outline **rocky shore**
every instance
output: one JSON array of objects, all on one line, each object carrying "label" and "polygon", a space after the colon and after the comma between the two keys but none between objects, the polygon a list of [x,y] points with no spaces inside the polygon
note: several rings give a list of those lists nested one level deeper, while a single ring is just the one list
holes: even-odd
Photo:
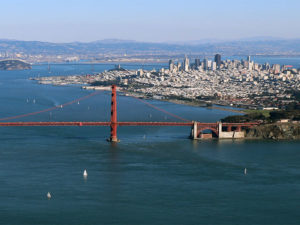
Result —
[{"label": "rocky shore", "polygon": [[272,123],[274,124],[269,124],[261,125],[254,127],[247,131],[246,136],[247,139],[263,139],[284,140],[300,140],[300,123]]}]

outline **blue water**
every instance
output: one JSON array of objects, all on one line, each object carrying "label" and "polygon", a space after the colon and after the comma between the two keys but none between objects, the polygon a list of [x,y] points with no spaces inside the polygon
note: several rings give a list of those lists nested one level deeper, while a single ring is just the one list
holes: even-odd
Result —
[{"label": "blue water", "polygon": [[[117,130],[121,142],[115,145],[105,142],[109,135],[109,128],[103,127],[0,127],[0,224],[164,224],[299,224],[300,180],[300,142],[250,141],[204,141],[194,142],[188,139],[190,128],[184,127],[173,128],[151,127],[122,127]],[[107,65],[88,66],[72,65],[52,65],[50,74],[46,65],[34,66],[31,71],[0,71],[0,118],[36,111],[55,106],[92,93],[75,86],[71,87],[43,86],[27,78],[37,76],[83,74],[106,70],[114,67]],[[18,119],[21,121],[108,121],[110,114],[110,92],[103,92],[83,102],[55,110],[50,116],[49,112],[31,117]],[[118,96],[118,117],[120,121],[179,121],[155,110],[130,97]],[[148,102],[187,119],[208,122],[216,121],[233,113],[156,101]],[[85,180],[82,175],[85,168],[89,177]],[[51,192],[52,197],[49,201],[46,196],[47,192]],[[249,172],[244,176],[244,167]]]}]

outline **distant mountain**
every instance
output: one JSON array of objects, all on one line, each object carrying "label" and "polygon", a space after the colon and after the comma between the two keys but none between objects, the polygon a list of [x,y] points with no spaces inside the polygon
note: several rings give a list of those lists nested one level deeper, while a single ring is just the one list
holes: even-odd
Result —
[{"label": "distant mountain", "polygon": [[130,40],[126,40],[110,39],[86,43],[81,42],[65,43],[56,43],[33,41],[0,40],[0,53],[2,56],[7,53],[16,53],[34,55],[77,55],[96,56],[100,54],[141,55],[159,55],[192,54],[211,55],[216,53],[220,53],[224,55],[300,55],[300,39],[285,40],[274,38],[261,37],[259,38],[244,39],[235,41],[221,41],[214,40],[209,43],[209,40],[188,42],[186,43],[160,43],[138,42]]},{"label": "distant mountain", "polygon": [[0,70],[24,70],[31,69],[31,65],[20,60],[3,60],[1,61],[0,62]]},{"label": "distant mountain", "polygon": [[115,39],[103,39],[105,40],[100,40],[92,42],[90,43],[95,43],[110,44],[114,44],[129,43],[135,43],[137,42],[133,40],[129,40]]}]

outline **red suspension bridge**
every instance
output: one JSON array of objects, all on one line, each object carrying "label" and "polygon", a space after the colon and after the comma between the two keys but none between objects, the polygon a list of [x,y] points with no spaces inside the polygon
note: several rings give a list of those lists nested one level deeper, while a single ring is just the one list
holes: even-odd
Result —
[{"label": "red suspension bridge", "polygon": [[[116,85],[112,85],[111,104],[111,120],[108,122],[0,122],[0,127],[11,126],[17,127],[32,126],[110,126],[111,129],[109,141],[114,142],[118,142],[117,131],[118,126],[186,126],[191,127],[191,136],[193,139],[206,138],[210,138],[213,136],[221,138],[244,138],[244,129],[253,127],[259,124],[257,123],[212,123],[204,123],[192,121],[187,120],[183,118],[151,104],[141,99],[137,98],[136,99],[151,107],[177,119],[181,120],[183,122],[119,122],[117,119],[117,89]],[[21,118],[36,115],[42,113],[49,112],[59,108],[63,108],[65,106],[70,105],[96,95],[100,92],[94,92],[94,93],[67,103],[40,111],[10,117],[0,118],[0,121],[7,121]],[[210,129],[211,133],[205,133],[205,131]]]}]

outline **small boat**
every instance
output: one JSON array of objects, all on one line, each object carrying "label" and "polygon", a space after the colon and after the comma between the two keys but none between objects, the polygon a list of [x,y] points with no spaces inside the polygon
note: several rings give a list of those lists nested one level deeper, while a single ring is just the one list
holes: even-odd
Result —
[{"label": "small boat", "polygon": [[47,193],[47,198],[50,199],[52,198],[50,197],[52,197],[50,192]]},{"label": "small boat", "polygon": [[83,173],[84,178],[86,178],[88,175],[87,171],[85,169]]}]

